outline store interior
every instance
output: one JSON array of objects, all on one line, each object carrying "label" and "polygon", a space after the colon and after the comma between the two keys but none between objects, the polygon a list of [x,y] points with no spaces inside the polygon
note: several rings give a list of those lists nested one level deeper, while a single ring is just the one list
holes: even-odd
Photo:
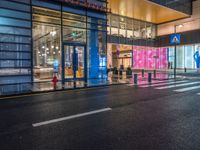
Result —
[{"label": "store interior", "polygon": [[53,77],[55,72],[57,74],[58,78],[61,78],[61,55],[60,36],[60,29],[58,26],[42,24],[38,23],[34,23],[33,25],[34,47],[34,80],[36,81],[40,81],[51,80]]},{"label": "store interior", "polygon": [[[174,72],[175,56],[174,46],[157,48],[155,47],[135,46],[125,45],[113,44],[109,43],[107,47],[108,48],[107,55],[108,62],[107,67],[111,70],[114,68],[121,70],[119,69],[126,71],[129,67],[133,71],[143,70],[147,71],[151,71],[155,70],[160,72],[164,72],[173,73]],[[177,73],[188,73],[199,72],[200,68],[200,44],[194,44],[192,45],[180,45],[176,47],[176,67]]]}]

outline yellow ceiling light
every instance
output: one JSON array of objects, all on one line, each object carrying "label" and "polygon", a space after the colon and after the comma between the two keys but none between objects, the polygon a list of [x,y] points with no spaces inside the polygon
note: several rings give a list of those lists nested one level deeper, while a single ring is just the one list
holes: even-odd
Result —
[{"label": "yellow ceiling light", "polygon": [[150,22],[155,23],[157,24],[174,20],[182,18],[188,17],[189,15],[183,13],[154,3],[147,0],[108,0],[108,7],[110,8],[112,13],[116,14],[133,18]]}]

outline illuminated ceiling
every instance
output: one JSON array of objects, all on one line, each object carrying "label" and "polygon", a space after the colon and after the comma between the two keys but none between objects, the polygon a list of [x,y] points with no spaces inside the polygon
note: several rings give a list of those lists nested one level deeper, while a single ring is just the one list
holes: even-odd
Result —
[{"label": "illuminated ceiling", "polygon": [[147,0],[108,0],[108,7],[112,9],[111,10],[112,13],[133,18],[150,22],[155,23],[157,24],[174,20],[182,18],[188,17],[188,15],[183,13],[154,3]]}]

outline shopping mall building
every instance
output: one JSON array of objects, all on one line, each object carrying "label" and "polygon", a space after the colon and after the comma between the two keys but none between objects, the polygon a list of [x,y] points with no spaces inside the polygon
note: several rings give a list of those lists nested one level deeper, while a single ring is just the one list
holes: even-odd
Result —
[{"label": "shopping mall building", "polygon": [[[109,0],[0,0],[0,95],[6,95],[44,91],[55,90],[52,81],[58,81],[56,89],[69,89],[95,86],[116,83],[113,78],[108,80],[110,71],[122,69],[126,74],[126,69],[131,68],[132,72],[144,69],[147,71],[155,70],[167,73],[177,70],[179,72],[197,72],[200,67],[200,0],[194,1],[190,0]],[[180,41],[174,45],[171,41],[171,37],[176,32],[180,37]],[[110,78],[114,77],[113,71]]]}]

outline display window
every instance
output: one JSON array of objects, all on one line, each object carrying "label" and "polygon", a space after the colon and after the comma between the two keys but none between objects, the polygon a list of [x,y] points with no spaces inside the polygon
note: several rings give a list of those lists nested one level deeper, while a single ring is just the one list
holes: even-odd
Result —
[{"label": "display window", "polygon": [[129,18],[116,15],[112,14],[109,14],[108,17],[108,29],[107,27],[108,33],[109,35],[122,37],[126,38],[141,39],[154,39],[156,35],[156,31],[155,28],[156,28],[155,24],[148,23],[140,20],[136,20],[132,18]]},{"label": "display window", "polygon": [[133,68],[136,69],[167,69],[168,67],[168,61],[167,52],[167,48],[158,48],[148,47],[134,46],[133,51]]},{"label": "display window", "polygon": [[[33,67],[34,81],[48,81],[52,80],[53,76],[56,74],[59,79],[61,79],[61,69],[62,71],[61,62],[61,31],[60,22],[59,18],[57,18],[60,14],[60,12],[34,7],[32,11],[36,13],[34,14],[33,15],[33,57],[34,55],[33,62]],[[40,15],[36,14],[40,12]]]},{"label": "display window", "polygon": [[[176,56],[177,64],[177,69],[181,69],[180,70],[185,68],[188,69],[194,70],[195,69],[199,69],[200,67],[200,45],[198,44],[194,44],[196,45],[189,45],[177,46],[177,52]],[[174,64],[174,47],[169,47],[168,50],[169,56],[168,58],[170,63],[173,64]],[[171,68],[174,68],[174,65],[172,65]]]}]

